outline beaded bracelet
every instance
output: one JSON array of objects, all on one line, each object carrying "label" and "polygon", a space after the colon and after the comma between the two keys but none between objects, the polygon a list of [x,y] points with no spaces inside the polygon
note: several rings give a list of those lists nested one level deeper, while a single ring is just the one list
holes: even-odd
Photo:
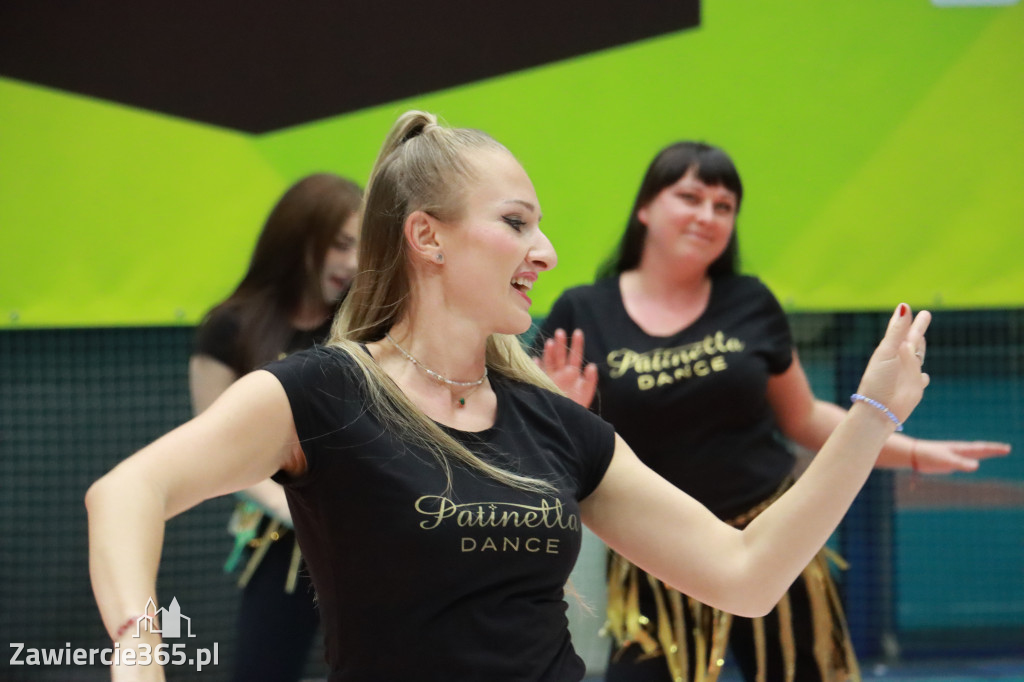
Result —
[{"label": "beaded bracelet", "polygon": [[850,397],[851,402],[855,402],[859,401],[864,402],[882,411],[896,426],[896,431],[898,432],[903,430],[903,425],[899,418],[887,407],[883,404],[875,400],[862,395],[854,393]]}]

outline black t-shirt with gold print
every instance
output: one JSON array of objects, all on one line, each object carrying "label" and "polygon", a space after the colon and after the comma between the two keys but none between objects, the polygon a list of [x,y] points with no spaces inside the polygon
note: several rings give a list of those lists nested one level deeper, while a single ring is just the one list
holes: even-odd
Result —
[{"label": "black t-shirt with gold print", "polygon": [[689,326],[669,337],[650,336],[633,321],[623,306],[618,277],[567,290],[556,302],[537,335],[535,345],[558,329],[585,331],[585,359],[599,366],[599,388],[592,408],[611,424],[645,463],[725,519],[741,513],[772,494],[794,467],[793,456],[778,438],[776,422],[766,396],[768,377],[785,371],[792,362],[791,336],[786,318],[774,295],[756,278],[744,275],[714,279],[706,311]]},{"label": "black t-shirt with gold print", "polygon": [[608,423],[564,397],[495,375],[489,377],[498,402],[496,423],[484,432],[447,431],[478,455],[508,470],[547,480],[557,488],[550,493],[513,489],[453,462],[450,483],[432,455],[384,427],[365,401],[362,373],[344,351],[327,347],[300,352],[267,366],[285,388],[309,467],[301,477],[275,476],[285,487],[299,542],[316,589],[332,681],[391,682],[395,680],[528,682],[581,680],[585,666],[572,648],[562,591],[578,554],[582,538],[579,502],[598,486],[614,451],[614,431]]}]

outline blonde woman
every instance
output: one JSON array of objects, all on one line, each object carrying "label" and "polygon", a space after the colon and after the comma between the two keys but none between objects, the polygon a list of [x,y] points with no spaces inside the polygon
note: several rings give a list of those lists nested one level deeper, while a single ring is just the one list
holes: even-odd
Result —
[{"label": "blonde woman", "polygon": [[[584,522],[610,546],[670,584],[728,611],[754,616],[767,611],[825,542],[869,473],[883,442],[919,401],[928,380],[919,361],[930,316],[899,306],[861,381],[863,401],[855,405],[800,481],[744,530],[734,529],[643,465],[607,423],[558,393],[514,338],[531,324],[529,292],[557,257],[540,226],[541,206],[526,172],[503,146],[479,131],[442,127],[430,114],[412,111],[400,117],[385,142],[366,189],[358,273],[325,348],[297,353],[237,380],[207,411],[128,458],[89,489],[91,579],[104,623],[121,648],[141,645],[129,635],[154,591],[164,521],[208,498],[241,489],[272,475],[285,486],[294,524],[318,596],[331,680],[580,680],[586,674],[568,633],[562,590],[576,557]],[[160,669],[116,666],[114,679],[162,679]]]}]

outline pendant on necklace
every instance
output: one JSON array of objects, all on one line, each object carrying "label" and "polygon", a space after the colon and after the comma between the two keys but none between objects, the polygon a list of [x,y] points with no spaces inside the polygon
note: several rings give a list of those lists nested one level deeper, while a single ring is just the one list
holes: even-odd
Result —
[{"label": "pendant on necklace", "polygon": [[459,397],[458,402],[459,407],[464,407],[465,403],[465,398],[460,398]]}]

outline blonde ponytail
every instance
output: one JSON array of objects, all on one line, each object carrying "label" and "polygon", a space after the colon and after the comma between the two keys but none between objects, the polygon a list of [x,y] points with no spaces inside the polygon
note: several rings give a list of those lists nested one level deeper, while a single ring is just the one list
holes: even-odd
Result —
[{"label": "blonde ponytail", "polygon": [[[480,149],[506,149],[491,137],[477,130],[449,128],[439,125],[434,114],[411,110],[400,116],[386,137],[368,181],[363,204],[358,273],[332,328],[330,344],[349,354],[363,374],[369,403],[388,429],[403,434],[407,442],[431,451],[451,482],[451,461],[459,462],[511,487],[547,493],[554,489],[551,483],[512,472],[488,463],[459,443],[418,408],[359,345],[379,340],[405,313],[410,293],[404,222],[413,211],[422,210],[445,221],[459,217],[464,201],[461,191],[474,172],[467,159],[468,153]],[[516,336],[494,334],[487,340],[486,363],[490,373],[558,392],[557,388],[529,357]]]}]

